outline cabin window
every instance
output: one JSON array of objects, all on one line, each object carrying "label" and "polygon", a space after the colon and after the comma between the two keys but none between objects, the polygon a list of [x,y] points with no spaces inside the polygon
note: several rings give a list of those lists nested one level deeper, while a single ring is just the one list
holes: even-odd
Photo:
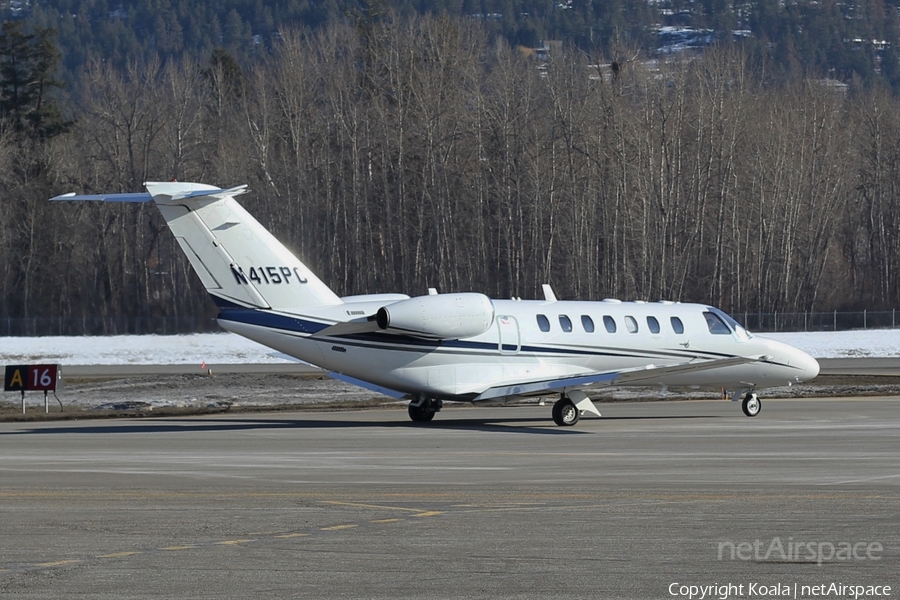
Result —
[{"label": "cabin window", "polygon": [[684,334],[684,327],[682,322],[679,317],[672,316],[670,319],[671,324],[673,329],[676,334]]},{"label": "cabin window", "polygon": [[538,314],[536,318],[539,328],[543,332],[550,332],[550,324],[549,320],[546,316],[542,314]]},{"label": "cabin window", "polygon": [[731,330],[719,316],[711,312],[704,312],[703,314],[706,320],[710,333],[717,335],[731,335]]},{"label": "cabin window", "polygon": [[660,334],[660,326],[658,320],[652,316],[647,316],[647,324],[649,329],[651,333],[656,334]]},{"label": "cabin window", "polygon": [[606,330],[610,333],[615,333],[617,328],[615,321],[611,316],[607,315],[603,317],[603,319]]},{"label": "cabin window", "polygon": [[630,316],[625,316],[625,321],[627,330],[631,333],[638,333],[638,325],[634,317]]},{"label": "cabin window", "polygon": [[572,323],[569,317],[565,315],[559,315],[559,320],[561,328],[565,332],[572,332],[573,328]]},{"label": "cabin window", "polygon": [[581,321],[584,331],[588,333],[594,333],[595,329],[594,323],[591,317],[587,315],[581,315]]}]

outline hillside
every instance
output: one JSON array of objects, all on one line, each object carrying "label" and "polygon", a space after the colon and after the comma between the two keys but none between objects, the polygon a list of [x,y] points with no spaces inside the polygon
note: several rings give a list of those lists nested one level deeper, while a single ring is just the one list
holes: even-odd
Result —
[{"label": "hillside", "polygon": [[[145,206],[52,205],[46,199],[65,192],[139,191],[143,182],[175,179],[224,185],[250,184],[245,206],[341,294],[479,290],[496,297],[533,297],[549,282],[561,298],[660,299],[709,302],[731,312],[794,312],[894,308],[900,285],[900,100],[879,84],[877,72],[830,70],[804,78],[799,67],[778,71],[759,49],[778,49],[749,33],[736,35],[746,18],[723,29],[742,44],[714,44],[697,60],[641,60],[654,52],[621,43],[611,64],[597,54],[554,43],[548,63],[490,34],[479,21],[441,16],[380,17],[370,12],[353,23],[338,20],[301,32],[284,25],[278,43],[217,48],[198,58],[183,44],[180,54],[141,50],[114,59],[86,61],[67,90],[57,81],[55,34],[30,22],[6,21],[0,37],[0,183],[0,319],[64,318],[75,330],[97,317],[203,319],[212,308],[160,218]],[[859,43],[847,56],[868,56],[886,72],[896,46]],[[669,24],[683,48],[712,33]],[[123,27],[135,18],[109,19],[102,23]]]},{"label": "hillside", "polygon": [[900,82],[897,54],[899,0],[801,0],[790,2],[775,0],[728,1],[722,0],[653,0],[645,2],[570,0],[425,0],[413,3],[390,0],[359,2],[355,0],[223,0],[207,3],[194,3],[181,0],[7,0],[0,5],[4,19],[25,19],[31,26],[57,29],[62,56],[63,80],[73,82],[76,73],[92,56],[121,65],[128,59],[158,54],[165,58],[187,56],[204,62],[216,48],[223,48],[244,62],[271,52],[284,28],[318,28],[340,20],[359,25],[391,16],[406,18],[414,14],[445,15],[480,23],[491,37],[503,37],[513,47],[536,48],[545,40],[560,40],[563,45],[616,60],[633,57],[639,50],[644,57],[701,48],[711,43],[742,43],[766,69],[769,76],[784,79],[812,73],[846,82],[888,80],[895,88]]}]

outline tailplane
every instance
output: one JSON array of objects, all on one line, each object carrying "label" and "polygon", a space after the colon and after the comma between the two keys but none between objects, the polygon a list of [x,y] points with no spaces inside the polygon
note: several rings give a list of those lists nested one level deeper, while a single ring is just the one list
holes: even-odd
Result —
[{"label": "tailplane", "polygon": [[258,308],[288,311],[306,307],[342,304],[340,298],[319,279],[233,198],[247,191],[247,185],[224,190],[206,184],[173,182],[147,182],[148,193],[93,195],[66,194],[51,199],[55,201],[93,200],[111,202],[154,202],[204,286],[219,306],[225,308]]}]

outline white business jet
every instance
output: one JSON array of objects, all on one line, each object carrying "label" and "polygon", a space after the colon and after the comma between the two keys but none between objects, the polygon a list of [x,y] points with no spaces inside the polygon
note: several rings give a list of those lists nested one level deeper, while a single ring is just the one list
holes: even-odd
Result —
[{"label": "white business jet", "polygon": [[755,390],[806,381],[818,376],[819,365],[811,356],[789,345],[751,335],[729,315],[708,305],[665,302],[559,301],[548,284],[544,285],[544,300],[493,300],[480,293],[437,293],[411,298],[403,293],[339,297],[234,200],[247,186],[223,189],[199,183],[147,182],[147,193],[86,195],[66,194],[52,199],[58,201],[154,202],[219,310],[217,321],[223,328],[326,370],[331,377],[397,398],[410,399],[408,414],[413,421],[429,422],[447,400],[499,405],[520,396],[559,396],[552,409],[553,420],[560,426],[573,426],[585,412],[601,415],[584,390],[597,385],[684,386],[720,387],[731,390],[747,416],[757,416],[762,406]]}]

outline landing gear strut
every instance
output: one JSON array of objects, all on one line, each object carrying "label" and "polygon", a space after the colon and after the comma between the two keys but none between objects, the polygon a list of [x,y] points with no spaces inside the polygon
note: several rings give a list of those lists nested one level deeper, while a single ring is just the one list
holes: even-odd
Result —
[{"label": "landing gear strut", "polygon": [[754,417],[759,414],[761,407],[761,402],[756,393],[748,392],[743,399],[741,407],[745,415],[749,417]]},{"label": "landing gear strut", "polygon": [[410,419],[414,422],[430,422],[434,417],[434,415],[442,409],[442,401],[437,399],[425,398],[419,398],[409,403],[408,412]]},{"label": "landing gear strut", "polygon": [[580,420],[581,412],[575,405],[569,397],[562,395],[558,401],[554,405],[552,411],[552,416],[555,423],[560,426],[573,426]]}]

